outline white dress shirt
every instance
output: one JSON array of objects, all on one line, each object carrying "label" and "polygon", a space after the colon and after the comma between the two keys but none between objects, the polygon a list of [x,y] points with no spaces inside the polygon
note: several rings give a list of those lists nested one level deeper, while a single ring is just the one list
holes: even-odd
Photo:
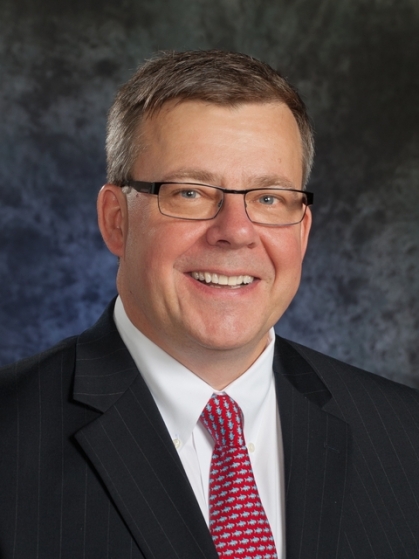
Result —
[{"label": "white dress shirt", "polygon": [[[153,396],[178,453],[207,524],[209,520],[208,498],[211,457],[214,444],[213,440],[199,420],[202,411],[213,393],[217,391],[143,335],[131,322],[126,314],[122,302],[118,296],[115,304],[114,319],[119,332]],[[285,519],[282,440],[272,367],[275,335],[273,327],[269,333],[269,342],[264,351],[248,370],[223,390],[227,394],[237,402],[243,413],[245,438],[259,494],[271,527],[279,558],[285,559],[284,525]]]}]

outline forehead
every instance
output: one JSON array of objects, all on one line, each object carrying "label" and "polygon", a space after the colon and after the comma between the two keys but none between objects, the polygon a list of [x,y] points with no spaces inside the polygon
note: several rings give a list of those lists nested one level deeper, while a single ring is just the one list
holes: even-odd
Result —
[{"label": "forehead", "polygon": [[259,103],[245,103],[232,106],[224,106],[198,101],[169,101],[158,112],[146,118],[142,123],[139,137],[142,147],[133,170],[137,178],[145,179],[144,172],[160,166],[158,172],[164,172],[165,176],[149,176],[146,180],[169,180],[168,174],[175,174],[183,168],[212,173],[216,170],[222,176],[243,174],[245,175],[288,174],[294,175],[291,180],[298,189],[301,185],[302,177],[302,143],[298,126],[289,108],[281,102]]}]

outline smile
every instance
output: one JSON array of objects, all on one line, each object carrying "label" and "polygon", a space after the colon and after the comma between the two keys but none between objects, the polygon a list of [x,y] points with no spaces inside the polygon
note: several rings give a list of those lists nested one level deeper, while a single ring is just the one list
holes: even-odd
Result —
[{"label": "smile", "polygon": [[192,272],[191,275],[195,280],[209,284],[225,286],[234,287],[238,287],[242,285],[246,285],[250,284],[254,281],[254,277],[249,275],[229,276],[214,273],[204,272]]}]

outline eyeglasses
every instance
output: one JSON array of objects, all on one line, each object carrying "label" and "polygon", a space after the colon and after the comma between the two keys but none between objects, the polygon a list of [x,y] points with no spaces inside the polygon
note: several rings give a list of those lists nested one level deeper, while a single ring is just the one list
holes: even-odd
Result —
[{"label": "eyeglasses", "polygon": [[196,183],[160,182],[152,183],[129,180],[123,186],[124,192],[129,193],[128,187],[135,189],[137,192],[157,195],[159,209],[162,214],[169,217],[191,220],[210,220],[215,218],[223,207],[225,194],[236,194],[243,195],[246,214],[251,222],[268,226],[282,226],[298,224],[303,220],[307,207],[313,203],[313,194],[305,191],[285,188],[260,188],[245,190],[234,190]]}]

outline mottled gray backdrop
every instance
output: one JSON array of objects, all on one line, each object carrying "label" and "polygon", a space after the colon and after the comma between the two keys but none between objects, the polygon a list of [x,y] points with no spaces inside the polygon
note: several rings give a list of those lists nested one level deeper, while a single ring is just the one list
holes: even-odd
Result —
[{"label": "mottled gray backdrop", "polygon": [[26,0],[0,0],[0,217],[1,221],[0,362],[5,363],[48,347],[61,338],[81,331],[95,320],[114,293],[115,261],[103,246],[96,227],[95,196],[105,177],[104,137],[106,113],[117,87],[128,78],[139,63],[158,49],[222,48],[242,51],[260,58],[281,70],[301,90],[315,124],[318,156],[310,188],[315,192],[314,227],[299,295],[277,327],[281,334],[389,378],[419,386],[418,328],[419,324],[419,0]]}]

